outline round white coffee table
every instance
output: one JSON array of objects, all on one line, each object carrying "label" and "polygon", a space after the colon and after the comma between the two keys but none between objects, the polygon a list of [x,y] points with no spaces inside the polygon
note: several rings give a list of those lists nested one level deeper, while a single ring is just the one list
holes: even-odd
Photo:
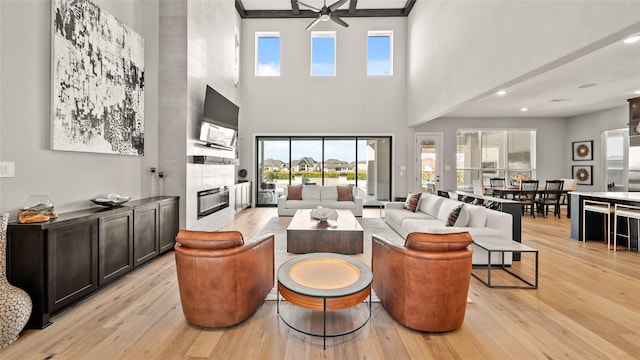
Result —
[{"label": "round white coffee table", "polygon": [[[291,328],[307,335],[323,337],[323,347],[326,348],[326,337],[335,337],[352,333],[363,327],[371,317],[371,283],[374,276],[368,266],[359,261],[344,255],[332,253],[311,253],[288,260],[280,266],[277,273],[278,286],[277,299],[277,312],[283,322]],[[365,316],[361,322],[355,321],[353,327],[330,333],[327,332],[327,312],[338,311],[358,307],[366,306]],[[294,316],[287,317],[281,311],[281,296],[293,305],[313,311],[322,311],[322,333],[304,328],[305,321],[296,321]]]}]

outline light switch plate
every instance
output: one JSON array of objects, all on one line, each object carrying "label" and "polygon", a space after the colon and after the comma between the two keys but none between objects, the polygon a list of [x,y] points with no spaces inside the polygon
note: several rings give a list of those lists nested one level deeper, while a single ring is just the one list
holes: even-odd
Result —
[{"label": "light switch plate", "polygon": [[11,177],[15,177],[15,162],[0,162],[0,177],[8,178]]}]

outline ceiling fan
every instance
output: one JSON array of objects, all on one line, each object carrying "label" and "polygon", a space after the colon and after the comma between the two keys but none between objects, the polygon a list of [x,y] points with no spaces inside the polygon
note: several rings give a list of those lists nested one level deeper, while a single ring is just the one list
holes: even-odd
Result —
[{"label": "ceiling fan", "polygon": [[308,8],[314,12],[319,13],[319,16],[313,22],[309,24],[305,30],[309,30],[319,22],[321,21],[325,22],[326,21],[331,20],[345,27],[350,26],[335,14],[333,12],[345,4],[347,0],[339,0],[329,6],[326,5],[326,0],[324,0],[324,6],[320,9],[309,5],[299,1],[297,1],[298,5],[301,5]]}]

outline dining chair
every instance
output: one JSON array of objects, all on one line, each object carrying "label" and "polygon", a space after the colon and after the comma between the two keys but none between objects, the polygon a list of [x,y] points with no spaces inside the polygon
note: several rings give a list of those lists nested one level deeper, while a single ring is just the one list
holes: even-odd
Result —
[{"label": "dining chair", "polygon": [[546,217],[546,215],[550,206],[554,206],[554,216],[560,217],[560,203],[564,181],[562,180],[547,180],[545,184],[545,188],[543,193],[536,200],[535,198],[535,203],[538,213],[542,213],[543,217]]},{"label": "dining chair", "polygon": [[[494,178],[490,178],[490,187],[492,190],[492,195],[495,195],[493,189],[502,189],[506,188],[506,182],[505,178],[500,178],[496,177]],[[501,195],[501,197],[506,197],[503,195]]]},{"label": "dining chair", "polygon": [[528,207],[530,212],[530,216],[535,218],[535,214],[534,209],[535,201],[538,189],[539,181],[537,180],[525,180],[521,182],[520,190],[518,194],[518,200],[522,207],[522,214],[524,215]]}]

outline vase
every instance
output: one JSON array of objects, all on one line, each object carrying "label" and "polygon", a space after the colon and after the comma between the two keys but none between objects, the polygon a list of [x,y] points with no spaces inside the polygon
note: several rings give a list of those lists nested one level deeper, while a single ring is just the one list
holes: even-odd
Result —
[{"label": "vase", "polygon": [[4,214],[0,216],[0,349],[14,342],[17,338],[29,319],[32,309],[32,303],[28,294],[24,291],[10,284],[6,276],[6,265],[7,229],[9,214]]}]

